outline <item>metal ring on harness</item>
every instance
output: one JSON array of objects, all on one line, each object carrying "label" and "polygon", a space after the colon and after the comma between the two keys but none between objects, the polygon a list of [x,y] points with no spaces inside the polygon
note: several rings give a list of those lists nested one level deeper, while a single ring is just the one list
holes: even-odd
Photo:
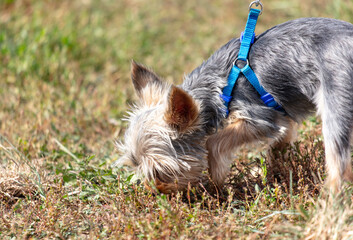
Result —
[{"label": "metal ring on harness", "polygon": [[251,9],[252,5],[254,5],[255,4],[257,8],[260,4],[260,11],[259,15],[261,15],[263,11],[263,6],[261,2],[259,1],[261,0],[257,0],[252,2],[251,2],[249,6],[249,11]]},{"label": "metal ring on harness", "polygon": [[250,60],[246,59],[246,63],[246,64],[241,67],[236,64],[238,60],[241,61],[245,62],[244,60],[237,59],[239,58],[237,57],[233,63],[233,65],[239,68],[240,69],[241,69],[249,65],[249,61]]}]

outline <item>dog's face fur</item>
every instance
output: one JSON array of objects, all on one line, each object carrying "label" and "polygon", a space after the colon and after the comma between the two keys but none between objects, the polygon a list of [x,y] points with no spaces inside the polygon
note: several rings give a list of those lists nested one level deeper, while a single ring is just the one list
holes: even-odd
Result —
[{"label": "dog's face fur", "polygon": [[162,192],[167,192],[185,188],[189,182],[194,183],[198,182],[202,179],[203,171],[207,170],[207,156],[205,148],[205,142],[206,138],[199,113],[200,109],[200,104],[193,99],[190,95],[180,88],[162,81],[157,75],[145,67],[132,61],[132,71],[131,73],[132,81],[139,99],[132,112],[129,113],[128,120],[130,124],[125,134],[125,143],[118,143],[118,147],[124,155],[119,159],[119,162],[132,167],[143,177],[148,181],[154,180],[157,188]]}]

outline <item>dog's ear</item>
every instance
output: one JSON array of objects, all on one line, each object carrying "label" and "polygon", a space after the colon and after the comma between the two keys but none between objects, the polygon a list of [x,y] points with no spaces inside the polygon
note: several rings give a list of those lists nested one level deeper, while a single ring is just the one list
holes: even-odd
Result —
[{"label": "dog's ear", "polygon": [[169,95],[168,104],[167,110],[165,114],[165,119],[168,124],[180,132],[183,132],[195,122],[198,116],[199,109],[192,97],[186,92],[180,88],[173,86],[170,91]]},{"label": "dog's ear", "polygon": [[133,84],[138,96],[141,97],[141,93],[144,88],[145,88],[147,84],[156,83],[161,83],[161,81],[159,77],[153,72],[147,68],[142,65],[137,63],[133,60],[131,66],[131,77]]}]

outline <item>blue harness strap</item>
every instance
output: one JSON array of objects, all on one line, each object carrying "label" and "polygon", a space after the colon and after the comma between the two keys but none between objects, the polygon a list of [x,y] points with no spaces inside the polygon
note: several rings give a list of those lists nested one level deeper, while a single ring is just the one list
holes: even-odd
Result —
[{"label": "blue harness strap", "polygon": [[267,92],[266,91],[259,82],[259,81],[256,75],[249,65],[246,65],[245,67],[241,69],[241,71],[247,79],[261,96],[261,100],[269,107],[271,107],[278,111],[285,113],[284,109],[276,102],[271,94]]},{"label": "blue harness strap", "polygon": [[248,54],[251,44],[255,30],[256,25],[258,17],[261,11],[259,9],[255,9],[251,8],[249,13],[248,18],[242,40],[238,56],[238,59],[241,60],[246,61],[248,56]]},{"label": "blue harness strap", "polygon": [[[285,113],[284,109],[276,102],[271,94],[267,93],[260,83],[256,75],[249,65],[248,62],[248,55],[251,45],[254,41],[254,33],[258,17],[260,15],[261,11],[257,9],[250,8],[250,10],[245,30],[242,34],[240,39],[241,41],[241,45],[239,50],[238,57],[234,63],[232,68],[229,74],[227,83],[228,83],[226,87],[224,87],[223,92],[220,96],[224,100],[224,104],[226,108],[226,116],[230,115],[229,114],[229,103],[232,98],[232,92],[235,84],[241,72],[252,85],[260,95],[262,100],[266,106],[271,107],[281,112]],[[247,65],[240,69],[236,64],[237,60],[247,61]]]},{"label": "blue harness strap", "polygon": [[229,102],[230,102],[232,98],[231,93],[232,95],[233,88],[238,78],[241,71],[238,67],[234,66],[233,66],[229,74],[228,79],[228,84],[223,90],[223,94],[220,95],[223,100],[224,100],[224,104],[226,107],[226,114],[228,117],[229,111]]}]

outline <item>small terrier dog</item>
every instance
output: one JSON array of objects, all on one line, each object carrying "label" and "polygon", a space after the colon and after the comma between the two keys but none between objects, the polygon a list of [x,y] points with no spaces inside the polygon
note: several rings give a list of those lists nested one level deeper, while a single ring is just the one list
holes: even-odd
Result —
[{"label": "small terrier dog", "polygon": [[286,115],[265,105],[257,92],[244,76],[240,76],[234,88],[229,108],[229,117],[225,114],[223,101],[220,95],[227,84],[227,78],[238,53],[240,45],[240,39],[233,39],[218,50],[207,60],[185,77],[184,82],[179,86],[167,83],[146,67],[132,62],[132,81],[139,99],[128,119],[130,124],[125,134],[125,141],[117,143],[119,150],[124,154],[115,164],[131,165],[146,181],[154,180],[156,186],[163,194],[185,189],[190,184],[196,184],[205,180],[207,169],[212,180],[217,186],[221,187],[230,169],[233,151],[242,145],[256,141],[269,141],[271,146],[279,148],[293,141],[296,135],[296,125],[308,115],[316,112],[322,118],[322,129],[325,145],[326,164],[328,173],[327,182],[331,190],[338,191],[343,181],[351,181],[353,177],[351,166],[350,143],[353,125],[353,25],[344,21],[322,18],[304,18],[287,22],[276,26],[257,36],[249,52],[249,64],[256,74],[261,84],[285,110]]}]

